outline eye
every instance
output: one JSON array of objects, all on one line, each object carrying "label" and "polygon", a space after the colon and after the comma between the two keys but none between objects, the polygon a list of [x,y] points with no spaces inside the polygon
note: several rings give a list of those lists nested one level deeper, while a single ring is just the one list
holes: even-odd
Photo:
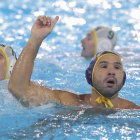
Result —
[{"label": "eye", "polygon": [[3,58],[3,56],[4,55],[0,54],[0,58]]},{"label": "eye", "polygon": [[119,63],[119,65],[115,65],[114,68],[120,70],[118,69],[122,69],[122,67]]},{"label": "eye", "polygon": [[105,68],[103,69],[107,68],[107,64],[102,64],[101,63],[100,68]]}]

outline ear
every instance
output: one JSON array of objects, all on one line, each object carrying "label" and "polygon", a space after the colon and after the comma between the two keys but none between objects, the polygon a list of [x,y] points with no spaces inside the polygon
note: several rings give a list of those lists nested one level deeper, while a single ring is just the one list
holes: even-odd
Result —
[{"label": "ear", "polygon": [[97,48],[97,52],[96,53],[103,51],[112,51],[113,50],[112,45],[109,39],[105,38],[100,38],[98,41]]}]

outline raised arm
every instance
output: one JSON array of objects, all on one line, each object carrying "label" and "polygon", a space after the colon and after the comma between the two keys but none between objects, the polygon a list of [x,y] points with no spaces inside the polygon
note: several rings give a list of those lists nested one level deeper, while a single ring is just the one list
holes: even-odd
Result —
[{"label": "raised arm", "polygon": [[[60,102],[64,104],[77,104],[77,96],[68,92],[55,90],[52,90],[48,88],[42,86],[36,83],[31,82],[31,76],[34,64],[34,61],[38,52],[40,46],[45,37],[47,37],[54,27],[59,18],[57,15],[54,19],[52,19],[49,17],[43,16],[39,16],[33,25],[31,31],[31,35],[27,43],[27,44],[21,53],[14,67],[11,77],[9,81],[9,85],[8,87],[9,89],[15,97],[19,99],[25,106],[34,106],[44,104],[48,102],[49,101],[53,101]],[[70,103],[68,103],[69,101],[62,99],[66,97],[64,96],[70,96],[70,98],[73,98]]]}]

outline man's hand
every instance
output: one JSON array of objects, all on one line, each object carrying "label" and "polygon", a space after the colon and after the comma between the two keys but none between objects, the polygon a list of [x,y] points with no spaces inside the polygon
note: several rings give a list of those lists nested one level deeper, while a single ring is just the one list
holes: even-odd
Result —
[{"label": "man's hand", "polygon": [[54,19],[52,19],[49,17],[43,16],[39,16],[33,25],[31,31],[31,38],[42,40],[46,37],[47,37],[47,36],[53,29],[55,25],[59,18],[57,15]]}]

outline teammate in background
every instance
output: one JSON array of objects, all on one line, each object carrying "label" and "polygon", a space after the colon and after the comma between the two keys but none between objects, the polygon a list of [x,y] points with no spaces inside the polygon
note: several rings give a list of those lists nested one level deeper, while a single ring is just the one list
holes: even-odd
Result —
[{"label": "teammate in background", "polygon": [[96,27],[96,28],[92,30],[87,33],[86,37],[81,40],[82,48],[83,48],[81,53],[81,57],[82,56],[86,58],[90,58],[94,57],[96,53],[103,51],[113,51],[117,41],[117,37],[116,34],[111,28],[103,26],[100,26]]},{"label": "teammate in background", "polygon": [[16,59],[16,55],[15,53],[11,47],[6,45],[0,44],[0,81],[2,80],[9,79],[11,75],[12,71],[13,68],[17,58]]}]

